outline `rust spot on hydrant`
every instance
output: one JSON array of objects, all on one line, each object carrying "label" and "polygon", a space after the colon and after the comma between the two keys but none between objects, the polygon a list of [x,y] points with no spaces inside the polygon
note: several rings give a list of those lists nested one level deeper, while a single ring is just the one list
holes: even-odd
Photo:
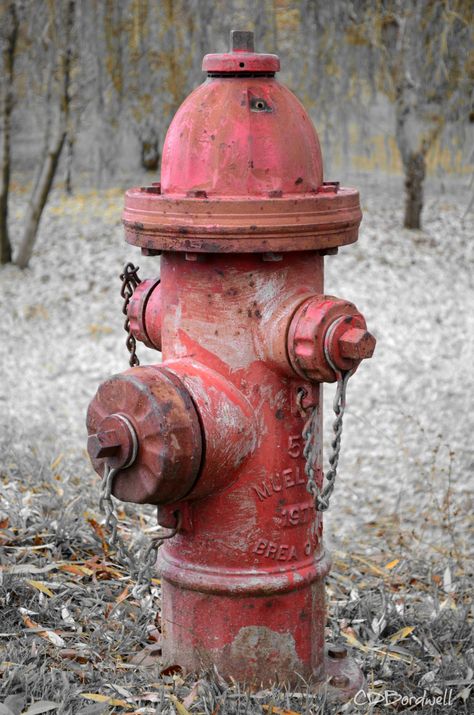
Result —
[{"label": "rust spot on hydrant", "polygon": [[88,411],[89,451],[94,468],[102,475],[106,464],[118,469],[111,490],[121,500],[158,504],[158,523],[178,530],[158,551],[162,583],[163,659],[188,671],[200,671],[203,665],[215,665],[224,677],[267,685],[276,679],[300,685],[300,678],[318,683],[330,681],[330,687],[347,698],[361,687],[364,679],[345,651],[324,647],[325,610],[324,579],[331,566],[322,541],[322,515],[307,488],[302,432],[306,419],[303,411],[314,410],[315,442],[313,467],[318,488],[322,485],[321,385],[355,369],[373,353],[375,342],[361,313],[352,303],[324,293],[323,256],[357,240],[361,216],[358,191],[324,180],[319,138],[305,110],[291,92],[274,77],[280,66],[278,56],[254,52],[252,33],[235,32],[230,53],[207,55],[202,63],[208,79],[186,99],[170,125],[163,150],[161,183],[127,191],[123,218],[126,240],[151,256],[161,253],[160,277],[139,283],[129,303],[127,312],[132,336],[162,353],[163,363],[130,369],[103,382]]}]

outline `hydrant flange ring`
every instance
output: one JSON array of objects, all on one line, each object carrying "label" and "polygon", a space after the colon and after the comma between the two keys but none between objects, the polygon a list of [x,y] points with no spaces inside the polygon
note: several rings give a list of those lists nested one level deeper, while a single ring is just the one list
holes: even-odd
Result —
[{"label": "hydrant flange ring", "polygon": [[310,250],[322,250],[352,243],[357,240],[361,214],[358,191],[350,188],[340,188],[332,193],[299,194],[273,199],[262,196],[249,199],[241,198],[231,199],[211,196],[207,198],[192,198],[154,194],[135,188],[126,192],[123,219],[127,243],[153,250],[165,250],[227,253],[248,252],[253,253]]}]

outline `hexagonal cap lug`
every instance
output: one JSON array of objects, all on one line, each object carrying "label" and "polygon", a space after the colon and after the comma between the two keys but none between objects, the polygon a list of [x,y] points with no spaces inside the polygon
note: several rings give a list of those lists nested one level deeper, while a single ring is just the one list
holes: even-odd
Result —
[{"label": "hexagonal cap lug", "polygon": [[339,339],[339,347],[341,355],[346,358],[358,360],[366,359],[372,357],[376,344],[376,340],[374,336],[366,330],[359,328],[351,328],[344,333]]}]

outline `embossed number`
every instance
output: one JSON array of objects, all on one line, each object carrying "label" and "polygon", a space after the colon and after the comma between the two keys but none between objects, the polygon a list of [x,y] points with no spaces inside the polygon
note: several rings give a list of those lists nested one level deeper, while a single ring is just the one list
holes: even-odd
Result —
[{"label": "embossed number", "polygon": [[300,457],[302,452],[301,451],[301,435],[290,435],[288,438],[288,453],[291,457],[296,458]]}]

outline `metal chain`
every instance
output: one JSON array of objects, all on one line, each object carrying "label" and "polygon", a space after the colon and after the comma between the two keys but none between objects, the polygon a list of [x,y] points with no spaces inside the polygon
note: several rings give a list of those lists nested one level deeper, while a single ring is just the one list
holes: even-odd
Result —
[{"label": "metal chain", "polygon": [[165,534],[161,534],[151,540],[149,544],[143,552],[137,556],[137,560],[141,565],[138,571],[136,579],[136,583],[132,590],[132,595],[136,598],[143,598],[151,589],[152,580],[158,555],[158,551],[165,541],[174,537],[177,533],[180,527],[180,519],[178,515],[176,526]]},{"label": "metal chain", "polygon": [[128,316],[128,305],[135,289],[141,282],[138,274],[139,266],[135,267],[134,264],[129,262],[125,266],[122,274],[120,274],[120,279],[122,280],[121,295],[124,300],[122,312],[125,316],[124,329],[127,333],[126,344],[128,350],[130,354],[129,363],[131,367],[138,366],[140,363],[138,356],[136,354],[136,339],[132,333],[130,327],[130,322]]},{"label": "metal chain", "polygon": [[[329,506],[329,501],[334,489],[340,453],[344,414],[346,405],[346,391],[348,380],[353,371],[337,372],[337,388],[333,403],[333,409],[336,416],[332,426],[334,436],[331,442],[331,452],[329,458],[329,468],[325,476],[325,483],[321,489],[317,486],[314,466],[318,456],[319,447],[318,432],[319,417],[318,412],[318,405],[311,409],[311,413],[304,426],[302,434],[304,443],[303,455],[306,461],[305,468],[305,473],[307,477],[307,490],[313,496],[316,510],[322,512],[327,510]],[[298,394],[298,404],[303,413],[308,411],[301,407],[302,400],[306,393],[303,387]]]},{"label": "metal chain", "polygon": [[[121,468],[111,468],[105,461],[103,477],[100,490],[99,507],[105,514],[105,529],[110,532],[110,545],[116,548],[119,559],[129,569],[132,579],[136,573],[135,584],[132,590],[132,595],[136,598],[142,598],[150,592],[158,551],[164,541],[175,536],[181,525],[181,515],[179,511],[176,516],[176,526],[153,538],[141,554],[131,554],[120,537],[118,532],[119,522],[114,505],[112,494],[113,480]],[[136,354],[136,340],[131,331],[127,312],[129,303],[135,289],[141,282],[138,273],[139,268],[128,262],[120,276],[122,282],[121,295],[124,299],[122,311],[126,318],[124,328],[127,333],[126,345],[130,353],[129,363],[131,367],[139,366],[139,360]]]},{"label": "metal chain", "polygon": [[105,462],[104,469],[104,473],[100,489],[99,506],[100,510],[104,512],[106,517],[104,525],[105,530],[110,532],[110,545],[116,548],[120,561],[130,566],[131,562],[131,557],[118,533],[118,528],[119,522],[117,517],[112,499],[112,487],[114,478],[120,470],[117,468],[112,468]]},{"label": "metal chain", "polygon": [[119,521],[115,509],[112,496],[112,487],[114,478],[121,469],[111,468],[106,464],[100,491],[99,507],[104,512],[106,517],[104,526],[106,530],[110,532],[110,545],[116,548],[119,560],[128,567],[131,576],[136,582],[132,590],[133,597],[141,599],[151,590],[151,583],[157,558],[158,550],[165,541],[175,536],[181,525],[181,516],[178,512],[176,519],[176,526],[165,533],[161,533],[150,541],[142,554],[131,554],[125,545],[118,532]]},{"label": "metal chain", "polygon": [[161,534],[151,540],[149,544],[140,557],[141,566],[138,572],[135,586],[132,591],[134,597],[142,598],[150,588],[152,576],[154,571],[158,555],[158,551],[165,541],[174,537],[179,531],[181,524],[181,513],[178,511],[176,519],[176,526],[170,530],[165,534]]}]

